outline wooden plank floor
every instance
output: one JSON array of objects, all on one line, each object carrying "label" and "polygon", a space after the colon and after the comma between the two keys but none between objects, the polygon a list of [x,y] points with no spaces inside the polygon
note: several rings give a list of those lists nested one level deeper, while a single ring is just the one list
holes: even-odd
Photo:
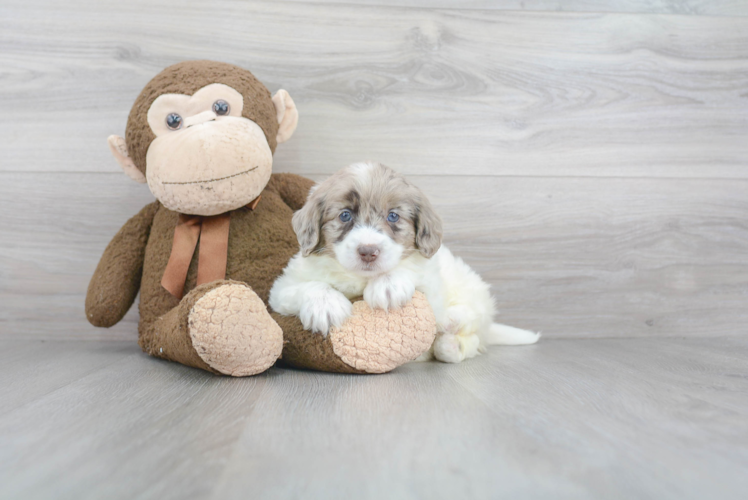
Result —
[{"label": "wooden plank floor", "polygon": [[748,480],[748,342],[742,338],[690,339],[650,339],[545,340],[534,346],[492,349],[489,354],[462,364],[414,363],[383,376],[347,376],[273,368],[264,375],[242,379],[221,377],[147,357],[131,342],[61,341],[0,341],[3,382],[0,404],[0,498],[110,499],[129,498],[269,498],[372,498],[650,498],[663,499],[744,498]]}]

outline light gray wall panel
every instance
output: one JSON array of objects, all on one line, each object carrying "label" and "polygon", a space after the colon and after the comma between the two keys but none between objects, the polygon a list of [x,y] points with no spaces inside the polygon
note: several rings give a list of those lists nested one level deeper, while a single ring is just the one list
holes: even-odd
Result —
[{"label": "light gray wall panel", "polygon": [[[748,180],[671,179],[413,176],[413,180],[424,189],[445,221],[445,243],[492,283],[503,322],[541,331],[548,337],[689,336],[718,336],[744,333],[735,327],[748,322]],[[15,213],[0,229],[0,302],[3,306],[0,329],[5,336],[133,338],[137,329],[135,309],[113,330],[94,329],[85,320],[83,309],[86,287],[104,247],[122,224],[153,198],[148,189],[129,180],[122,174],[64,173],[5,174],[6,182],[0,185],[0,213]],[[43,197],[27,197],[31,188]]]},{"label": "light gray wall panel", "polygon": [[297,101],[302,116],[297,134],[277,151],[276,169],[320,178],[360,158],[380,160],[414,177],[434,199],[447,224],[446,242],[493,283],[504,321],[558,336],[721,335],[739,333],[736,324],[745,324],[748,241],[746,236],[748,156],[748,19],[702,16],[503,11],[415,8],[320,3],[195,1],[174,4],[163,0],[125,2],[82,0],[64,3],[38,0],[0,4],[0,207],[5,217],[0,229],[0,335],[16,337],[131,338],[135,335],[136,311],[110,331],[89,328],[81,312],[86,285],[104,247],[120,226],[152,197],[144,187],[133,184],[119,172],[104,143],[109,133],[123,133],[129,108],[142,86],[164,66],[184,59],[209,58],[230,61],[252,69],[273,90],[286,87]]},{"label": "light gray wall panel", "polygon": [[607,12],[657,14],[699,15],[720,16],[748,16],[748,4],[742,0],[293,0],[306,3],[327,3],[383,6],[384,5],[406,7],[460,9],[539,11],[578,12]]},{"label": "light gray wall panel", "polygon": [[278,165],[285,169],[329,174],[341,166],[362,158],[401,163],[407,172],[474,175],[558,175],[746,178],[746,171],[748,98],[748,18],[690,16],[445,10],[274,2],[184,1],[176,8],[166,1],[130,2],[79,0],[73,3],[23,1],[4,5],[0,17],[0,65],[2,69],[0,136],[8,138],[3,144],[0,171],[111,171],[115,168],[104,142],[109,133],[123,134],[129,107],[144,84],[165,66],[186,59],[219,59],[252,69],[273,91],[284,86],[296,100],[302,114],[298,134],[278,151]]}]

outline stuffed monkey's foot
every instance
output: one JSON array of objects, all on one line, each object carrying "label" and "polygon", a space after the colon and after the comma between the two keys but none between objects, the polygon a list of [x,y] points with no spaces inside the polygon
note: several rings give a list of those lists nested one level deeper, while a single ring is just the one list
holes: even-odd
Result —
[{"label": "stuffed monkey's foot", "polygon": [[305,330],[297,317],[272,313],[273,318],[282,326],[286,339],[282,361],[292,366],[330,372],[349,373],[382,373],[390,371],[401,365],[414,360],[429,351],[436,334],[436,323],[433,312],[425,296],[417,291],[411,300],[401,308],[388,311],[381,309],[373,309],[363,300],[353,303],[352,314],[341,327],[331,327],[327,336]]},{"label": "stuffed monkey's foot", "polygon": [[189,333],[194,348],[199,357],[213,369],[223,374],[235,376],[246,376],[263,372],[273,365],[281,354],[283,343],[283,335],[281,329],[269,314],[265,305],[252,289],[243,283],[229,282],[207,292],[195,302],[189,313],[188,320]]},{"label": "stuffed monkey's foot", "polygon": [[189,292],[177,306],[151,324],[141,325],[141,334],[139,342],[144,351],[155,356],[216,373],[235,376],[245,376],[261,373],[274,364],[281,354],[283,343],[283,334],[280,327],[270,315],[262,301],[250,287],[241,282],[223,280],[201,285]]},{"label": "stuffed monkey's foot", "polygon": [[354,303],[352,316],[339,328],[333,326],[328,335],[334,351],[343,362],[359,370],[369,373],[382,373],[390,371],[403,364],[416,359],[429,350],[436,332],[435,322],[433,313],[424,295],[416,292],[411,301],[401,308],[387,312],[382,309],[372,309],[364,300]]}]

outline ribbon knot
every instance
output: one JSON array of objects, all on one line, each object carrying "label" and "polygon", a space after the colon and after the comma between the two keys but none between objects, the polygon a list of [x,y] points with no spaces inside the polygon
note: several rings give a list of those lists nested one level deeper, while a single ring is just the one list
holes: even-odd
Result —
[{"label": "ribbon knot", "polygon": [[[231,212],[212,216],[204,216],[180,214],[175,230],[171,253],[161,281],[163,287],[178,299],[182,298],[188,270],[198,242],[200,242],[198,261],[197,285],[207,283],[225,278],[227,261],[228,241]],[[246,206],[253,211],[260,200],[259,196]]]}]

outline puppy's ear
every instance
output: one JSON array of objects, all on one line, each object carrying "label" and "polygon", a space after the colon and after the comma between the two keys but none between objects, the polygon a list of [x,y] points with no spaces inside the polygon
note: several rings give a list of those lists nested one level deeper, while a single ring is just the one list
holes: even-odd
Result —
[{"label": "puppy's ear", "polygon": [[320,196],[314,196],[314,187],[306,204],[298,211],[293,215],[292,224],[300,246],[303,257],[309,256],[319,243],[324,203],[324,199]]},{"label": "puppy's ear", "polygon": [[440,217],[435,211],[426,197],[422,195],[418,197],[416,205],[415,230],[415,244],[421,254],[426,258],[430,258],[437,252],[441,245],[442,239],[442,222]]}]

